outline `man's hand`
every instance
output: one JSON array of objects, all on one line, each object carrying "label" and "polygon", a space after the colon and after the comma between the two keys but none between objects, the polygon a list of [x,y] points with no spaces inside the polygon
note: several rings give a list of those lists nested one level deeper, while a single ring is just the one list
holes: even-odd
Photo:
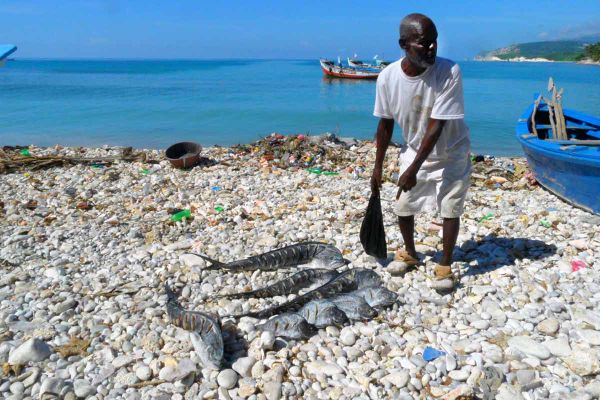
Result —
[{"label": "man's hand", "polygon": [[381,186],[382,186],[382,169],[378,168],[374,168],[371,178],[371,189],[373,194],[375,194],[379,195]]},{"label": "man's hand", "polygon": [[397,192],[396,199],[399,199],[402,191],[408,191],[412,189],[416,185],[417,181],[416,176],[418,171],[410,166],[400,177],[398,181],[398,185],[399,187]]}]

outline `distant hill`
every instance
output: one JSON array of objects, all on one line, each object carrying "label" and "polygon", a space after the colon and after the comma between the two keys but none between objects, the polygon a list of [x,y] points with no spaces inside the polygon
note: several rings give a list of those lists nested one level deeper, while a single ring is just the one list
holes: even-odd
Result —
[{"label": "distant hill", "polygon": [[565,40],[563,41],[550,41],[523,43],[513,45],[491,51],[486,51],[481,53],[474,58],[477,60],[541,60],[543,59],[553,61],[580,61],[584,56],[586,45],[593,43],[580,40]]}]

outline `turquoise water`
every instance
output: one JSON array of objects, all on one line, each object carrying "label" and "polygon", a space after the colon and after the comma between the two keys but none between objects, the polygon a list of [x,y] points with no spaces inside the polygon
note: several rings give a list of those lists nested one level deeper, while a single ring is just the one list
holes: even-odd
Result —
[{"label": "turquoise water", "polygon": [[[317,61],[264,60],[182,61],[131,61],[17,60],[0,69],[0,145],[18,144],[99,146],[104,144],[140,147],[165,148],[177,141],[192,140],[205,145],[227,145],[250,142],[273,132],[318,134],[328,131],[341,135],[368,139],[373,137],[378,120],[372,116],[375,82],[324,79]],[[552,76],[560,87],[565,87],[564,107],[595,115],[600,114],[600,67],[561,63],[497,63],[461,62],[464,80],[467,123],[471,128],[473,152],[500,155],[520,155],[521,151],[513,135],[515,122],[531,101],[534,93],[545,89],[548,77]],[[401,138],[397,131],[395,141]]]}]

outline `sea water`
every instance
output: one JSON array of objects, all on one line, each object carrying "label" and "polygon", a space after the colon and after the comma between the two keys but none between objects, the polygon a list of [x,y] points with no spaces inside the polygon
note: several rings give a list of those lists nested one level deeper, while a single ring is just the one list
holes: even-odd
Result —
[{"label": "sea water", "polygon": [[[373,138],[378,120],[372,116],[376,82],[324,78],[317,60],[135,60],[28,60],[16,59],[0,69],[0,145],[53,145],[86,146],[117,145],[152,148],[165,148],[176,142],[190,140],[206,146],[252,142],[273,132],[316,135],[326,132],[366,139]],[[514,134],[515,124],[537,92],[545,92],[549,76],[565,90],[563,106],[594,115],[600,115],[600,67],[567,63],[515,63],[459,61],[464,77],[466,120],[471,132],[473,152],[497,155],[522,155]],[[393,140],[402,141],[397,127]]]}]

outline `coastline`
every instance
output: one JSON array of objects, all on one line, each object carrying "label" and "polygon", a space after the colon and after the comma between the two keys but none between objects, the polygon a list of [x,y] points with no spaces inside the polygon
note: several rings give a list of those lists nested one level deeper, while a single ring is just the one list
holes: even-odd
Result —
[{"label": "coastline", "polygon": [[[276,166],[282,159],[269,156],[254,144],[242,148],[208,147],[201,154],[211,162],[187,171],[173,169],[162,151],[133,149],[133,154],[146,153],[145,161],[82,164],[5,173],[0,180],[0,265],[4,272],[1,287],[3,321],[0,354],[5,361],[31,337],[53,347],[21,371],[29,377],[23,391],[34,398],[43,393],[74,393],[112,398],[134,393],[145,397],[166,395],[190,398],[248,397],[262,393],[268,398],[291,397],[380,399],[391,394],[435,397],[474,394],[480,387],[484,367],[494,366],[507,375],[499,393],[515,393],[545,390],[586,391],[583,376],[598,372],[598,356],[585,338],[595,340],[597,298],[596,293],[600,235],[591,215],[572,207],[538,187],[529,185],[522,171],[522,158],[489,158],[475,165],[457,246],[455,268],[461,271],[461,284],[453,295],[440,296],[430,289],[428,278],[442,245],[440,219],[429,211],[417,216],[416,242],[425,262],[417,270],[395,273],[364,253],[358,235],[370,192],[368,175],[376,153],[372,143],[361,141],[352,144],[316,143],[313,155],[322,154],[312,165],[339,175],[311,174],[304,165],[286,168]],[[163,284],[184,288],[180,299],[186,309],[229,315],[282,302],[284,298],[238,300],[214,299],[214,295],[255,289],[287,276],[290,272],[234,273],[205,270],[205,261],[185,253],[195,252],[228,262],[306,239],[334,243],[351,263],[346,268],[369,268],[381,275],[388,289],[398,293],[401,301],[372,320],[323,329],[309,341],[262,342],[257,320],[223,321],[228,363],[222,373],[203,368],[187,333],[167,322]],[[31,156],[118,157],[123,148],[30,147]],[[400,246],[401,239],[392,210],[396,187],[389,179],[383,186],[381,198],[389,253]],[[388,179],[397,171],[398,148],[389,148],[385,168]],[[428,345],[448,354],[428,363],[421,356]],[[189,209],[193,217],[173,223],[170,217],[177,209]],[[57,351],[78,340],[90,340],[83,348],[72,347],[68,357]],[[571,261],[581,260],[587,266],[574,273]]]},{"label": "coastline", "polygon": [[483,62],[516,62],[539,63],[566,63],[586,65],[591,65],[600,66],[600,61],[593,61],[588,59],[584,60],[576,61],[557,61],[544,58],[535,58],[517,57],[508,59],[504,59],[497,57],[491,57],[479,58],[475,57],[472,61]]}]

